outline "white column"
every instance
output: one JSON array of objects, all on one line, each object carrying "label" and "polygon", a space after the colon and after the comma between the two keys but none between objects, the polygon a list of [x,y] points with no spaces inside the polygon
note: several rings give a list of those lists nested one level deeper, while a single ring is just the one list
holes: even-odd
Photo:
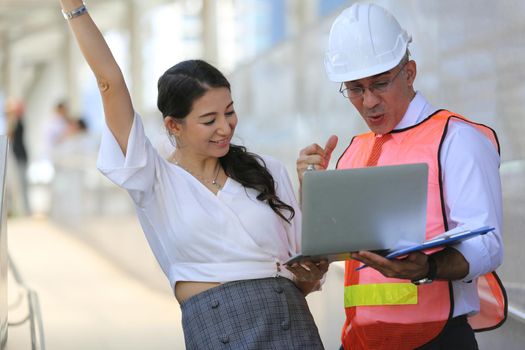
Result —
[{"label": "white column", "polygon": [[145,7],[140,5],[144,2],[132,0],[133,1],[126,2],[128,14],[127,21],[127,27],[129,31],[130,70],[131,78],[130,93],[136,110],[143,111],[144,109],[143,88],[143,66],[144,62],[142,54],[143,48],[143,39],[141,27],[141,15]]},{"label": "white column", "polygon": [[2,55],[1,54],[0,80],[0,84],[3,88],[3,92],[5,96],[9,96],[10,74],[10,48],[8,39],[8,35],[6,32],[2,32],[2,34],[0,38]]},{"label": "white column", "polygon": [[65,39],[63,48],[65,65],[66,65],[64,80],[64,85],[66,89],[67,99],[71,115],[79,115],[82,107],[81,104],[80,74],[81,65],[84,61],[81,55],[80,50],[73,37],[69,32],[65,32],[64,39]]},{"label": "white column", "polygon": [[202,31],[203,35],[202,39],[203,45],[203,58],[208,61],[215,65],[216,65],[218,59],[217,18],[217,0],[203,0],[202,17]]},{"label": "white column", "polygon": [[314,23],[319,20],[318,12],[319,4],[319,0],[311,0],[307,1],[301,0],[286,0],[287,16],[287,29],[289,33],[293,36],[297,35],[304,28]]},{"label": "white column", "polygon": [[2,72],[3,80],[5,88],[5,97],[22,97],[22,79],[15,79],[15,77],[20,76],[16,73],[21,71],[19,60],[17,61],[15,58],[15,52],[14,41],[12,41],[9,32],[5,32],[2,45],[2,49],[4,52],[3,56],[4,58],[2,64]]},{"label": "white column", "polygon": [[[307,100],[309,86],[308,85],[307,74],[308,60],[312,59],[308,55],[308,48],[311,43],[312,38],[302,33],[305,28],[309,28],[311,24],[318,20],[318,0],[305,1],[297,0],[289,0],[287,3],[287,27],[291,36],[298,38],[293,43],[295,52],[294,57],[294,109],[302,114],[311,113],[309,102],[312,102]],[[317,72],[314,74],[319,74],[323,72]]]}]

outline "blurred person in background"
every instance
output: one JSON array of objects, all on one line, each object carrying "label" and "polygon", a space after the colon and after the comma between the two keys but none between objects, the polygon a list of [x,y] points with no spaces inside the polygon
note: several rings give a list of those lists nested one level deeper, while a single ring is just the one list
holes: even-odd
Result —
[{"label": "blurred person in background", "polygon": [[50,120],[48,120],[44,129],[44,135],[43,139],[44,143],[44,154],[46,158],[51,159],[54,147],[58,145],[66,139],[71,132],[74,122],[70,116],[66,102],[60,101],[54,107],[53,114]]},{"label": "blurred person in background", "polygon": [[62,141],[55,146],[52,151],[52,159],[55,167],[62,165],[67,166],[77,166],[80,168],[95,161],[97,151],[100,140],[89,132],[88,125],[82,117],[77,119],[71,119],[68,129],[64,135]]},{"label": "blurred person in background", "polygon": [[82,118],[80,118],[75,121],[72,129],[72,133],[75,134],[82,134],[88,132],[88,127],[84,119]]},{"label": "blurred person in background", "polygon": [[187,349],[216,349],[226,346],[231,349],[324,349],[304,295],[320,288],[320,282],[328,267],[327,263],[296,265],[285,268],[281,264],[300,250],[300,212],[289,177],[283,165],[275,159],[247,152],[244,147],[231,144],[237,121],[228,81],[216,68],[201,60],[184,61],[167,70],[158,81],[158,106],[163,116],[166,129],[177,149],[166,159],[160,156],[145,134],[140,116],[134,109],[123,76],[106,43],[81,0],[61,0],[62,8],[86,60],[96,76],[103,102],[106,124],[99,153],[98,168],[111,180],[128,191],[136,206],[138,216],[151,248],[168,279],[182,310],[182,323]]},{"label": "blurred person in background", "polygon": [[16,162],[16,168],[11,174],[16,177],[15,181],[20,185],[15,187],[20,189],[20,193],[22,208],[21,214],[27,215],[31,213],[29,198],[29,191],[27,177],[28,154],[26,149],[24,135],[24,117],[25,107],[22,100],[11,98],[6,101],[5,109],[5,113],[7,120],[7,133],[10,144],[10,148]]},{"label": "blurred person in background", "polygon": [[[421,93],[415,90],[416,62],[410,58],[408,48],[411,38],[390,13],[375,4],[356,3],[338,16],[331,28],[325,64],[329,80],[341,83],[340,92],[356,109],[371,131],[354,137],[337,163],[337,169],[416,163],[427,163],[429,167],[426,239],[430,239],[450,229],[457,228],[473,229],[483,226],[495,227],[494,231],[437,251],[412,253],[400,260],[389,260],[379,255],[365,251],[353,253],[345,268],[345,304],[346,320],[342,332],[343,349],[478,349],[472,326],[478,330],[490,330],[502,324],[506,316],[506,298],[503,286],[494,272],[503,260],[501,183],[499,174],[500,156],[496,133],[488,127],[471,121],[458,114],[432,106]],[[314,143],[302,150],[297,161],[297,170],[301,181],[306,168],[325,169],[338,139],[332,135],[324,148]],[[365,263],[369,268],[356,270]]]}]

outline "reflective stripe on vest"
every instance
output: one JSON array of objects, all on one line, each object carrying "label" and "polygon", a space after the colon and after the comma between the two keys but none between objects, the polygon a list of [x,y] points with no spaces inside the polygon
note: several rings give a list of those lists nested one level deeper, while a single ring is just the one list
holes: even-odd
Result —
[{"label": "reflective stripe on vest", "polygon": [[344,307],[365,306],[390,305],[408,305],[417,304],[417,286],[411,283],[383,283],[379,284],[367,284],[346,286],[344,292]]},{"label": "reflective stripe on vest", "polygon": [[[452,284],[447,281],[436,281],[429,285],[417,286],[417,304],[400,303],[393,305],[387,302],[394,298],[386,297],[392,284],[406,284],[406,280],[386,278],[374,269],[354,270],[358,263],[352,260],[346,262],[345,273],[345,311],[347,316],[342,335],[342,341],[345,349],[413,349],[423,345],[437,337],[452,314]],[[494,132],[488,127],[473,123],[460,116],[453,115],[449,112],[442,110],[415,126],[392,133],[393,139],[385,143],[378,165],[390,165],[425,162],[429,167],[426,239],[434,237],[447,229],[446,215],[442,199],[441,172],[439,161],[440,144],[446,135],[447,126],[452,118],[471,124],[484,134],[499,151],[499,146]],[[338,162],[337,169],[364,167],[373,145],[374,136],[371,132],[355,137]],[[480,283],[485,286],[498,287],[490,293],[493,301],[486,304],[493,306],[488,313],[483,310],[483,299],[481,305],[485,325],[502,323],[506,314],[506,297],[501,284],[493,283],[498,277],[489,273],[486,283]],[[376,291],[368,289],[367,293],[375,293],[379,292],[384,295],[378,298],[368,296],[364,297],[358,296],[364,290],[353,287],[367,285],[386,285],[385,288],[374,287]],[[346,294],[358,291],[356,296]],[[485,275],[479,281],[485,280]]]}]

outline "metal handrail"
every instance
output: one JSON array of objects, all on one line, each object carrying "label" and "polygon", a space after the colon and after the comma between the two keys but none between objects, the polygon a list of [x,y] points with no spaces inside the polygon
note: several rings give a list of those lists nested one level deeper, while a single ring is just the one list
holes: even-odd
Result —
[{"label": "metal handrail", "polygon": [[[525,284],[519,282],[505,281],[503,283],[507,291],[507,295],[509,296],[508,301],[509,299],[508,308],[508,315],[517,320],[525,324],[525,311],[523,306],[525,305],[522,301],[523,296],[525,296]],[[515,294],[517,298],[520,298],[520,302],[517,304],[512,302],[511,296],[514,296]]]},{"label": "metal handrail", "polygon": [[508,314],[515,319],[524,323],[525,323],[525,312],[509,303],[508,308]]},{"label": "metal handrail", "polygon": [[13,324],[9,324],[9,326],[16,326],[24,323],[29,319],[30,326],[32,350],[45,350],[45,345],[43,327],[43,323],[40,305],[37,293],[27,286],[24,282],[18,270],[11,257],[8,255],[9,265],[14,279],[21,288],[25,290],[27,296],[29,313],[26,318],[19,322]]},{"label": "metal handrail", "polygon": [[30,319],[30,324],[32,339],[32,350],[45,350],[44,334],[43,327],[43,323],[41,314],[41,310],[38,296],[36,292],[32,290],[28,290],[29,311],[32,316]]}]

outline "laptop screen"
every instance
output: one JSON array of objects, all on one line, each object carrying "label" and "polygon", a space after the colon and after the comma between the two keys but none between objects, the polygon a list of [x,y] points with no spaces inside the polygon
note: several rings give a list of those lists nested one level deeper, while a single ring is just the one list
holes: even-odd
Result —
[{"label": "laptop screen", "polygon": [[427,200],[428,166],[423,163],[390,166],[383,166],[342,170],[310,171],[305,174],[302,185],[302,255],[310,256],[343,253],[360,250],[374,250],[391,249],[404,242],[421,243],[425,238]]}]

